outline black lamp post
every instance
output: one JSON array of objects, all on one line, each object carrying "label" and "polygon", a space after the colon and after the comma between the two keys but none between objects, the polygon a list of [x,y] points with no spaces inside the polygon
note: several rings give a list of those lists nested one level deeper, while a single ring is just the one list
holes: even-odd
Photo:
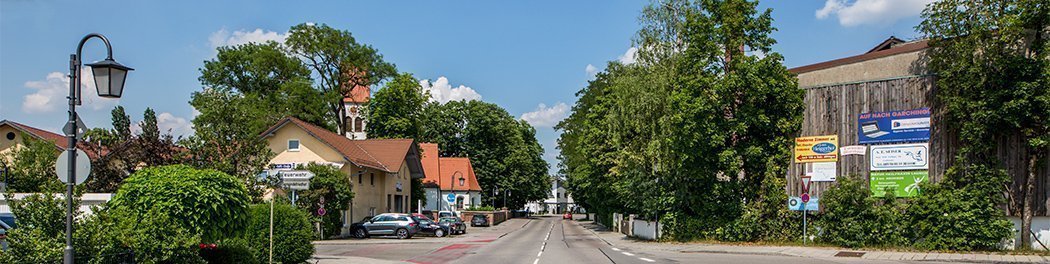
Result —
[{"label": "black lamp post", "polygon": [[127,73],[133,69],[120,64],[113,60],[111,45],[106,37],[97,33],[91,33],[82,38],[78,45],[76,53],[70,55],[70,78],[68,122],[67,126],[74,128],[67,132],[68,171],[66,197],[66,246],[64,250],[64,263],[69,264],[74,263],[74,250],[72,244],[73,224],[73,193],[76,182],[76,167],[77,119],[76,106],[81,104],[81,80],[80,71],[83,45],[91,38],[97,38],[103,41],[107,49],[107,58],[99,62],[87,64],[92,70],[95,81],[97,92],[100,97],[115,98],[121,97]]},{"label": "black lamp post", "polygon": [[[456,180],[456,175],[460,175],[459,177],[460,181],[463,181],[462,173],[460,171],[456,171],[453,175],[450,175],[450,179],[451,191],[455,198],[453,201],[452,205],[450,205],[450,208],[458,209],[458,204],[459,198],[457,194],[455,192]],[[456,210],[451,210],[454,211]]]}]

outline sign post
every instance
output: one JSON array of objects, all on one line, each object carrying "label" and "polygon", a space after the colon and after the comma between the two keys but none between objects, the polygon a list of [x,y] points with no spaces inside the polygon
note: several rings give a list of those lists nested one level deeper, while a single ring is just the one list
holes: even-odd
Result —
[{"label": "sign post", "polygon": [[291,197],[291,201],[294,207],[296,205],[297,195],[296,190],[305,190],[309,189],[310,179],[315,176],[312,172],[303,170],[290,170],[288,171],[280,171],[279,173],[282,188],[288,189],[292,191]]},{"label": "sign post", "polygon": [[808,241],[807,229],[808,229],[807,223],[807,219],[808,211],[806,205],[810,200],[809,191],[811,180],[811,176],[801,176],[802,186],[802,193],[800,197],[803,204],[803,241],[805,246]]}]

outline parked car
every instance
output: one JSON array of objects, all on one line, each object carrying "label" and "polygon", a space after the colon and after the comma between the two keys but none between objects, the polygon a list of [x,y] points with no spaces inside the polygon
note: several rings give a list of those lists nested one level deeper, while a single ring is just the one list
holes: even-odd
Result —
[{"label": "parked car", "polygon": [[490,226],[489,221],[487,215],[480,214],[476,214],[472,216],[471,222],[471,226],[477,227],[478,226]]},{"label": "parked car", "polygon": [[566,213],[563,215],[563,219],[572,219],[572,213]]},{"label": "parked car", "polygon": [[419,234],[425,234],[432,235],[436,237],[443,237],[449,235],[451,230],[450,226],[437,223],[424,216],[418,216],[412,215],[419,224]]},{"label": "parked car", "polygon": [[368,216],[363,218],[362,219],[362,220],[358,222],[352,223],[350,226],[351,236],[357,238],[366,238],[365,234],[367,234],[367,232],[362,232],[359,237],[359,235],[357,231],[358,229],[363,228],[363,224],[367,222],[368,222],[376,216]]},{"label": "parked car", "polygon": [[362,223],[351,230],[352,234],[356,237],[365,238],[372,236],[393,236],[399,239],[407,239],[413,237],[420,229],[419,224],[411,215],[405,214],[388,213],[378,215]]},{"label": "parked car", "polygon": [[16,219],[13,213],[0,213],[0,229],[9,230],[17,227],[16,223]]},{"label": "parked car", "polygon": [[439,219],[439,224],[443,225],[448,227],[450,231],[450,234],[466,234],[466,225],[461,218],[457,217],[445,217]]},{"label": "parked car", "polygon": [[439,211],[438,216],[439,220],[440,218],[451,217],[458,217],[460,216],[459,212],[451,211]]},{"label": "parked car", "polygon": [[433,221],[430,217],[424,214],[415,213],[411,213],[412,217],[416,217],[418,221],[418,219],[424,219],[428,220]]}]

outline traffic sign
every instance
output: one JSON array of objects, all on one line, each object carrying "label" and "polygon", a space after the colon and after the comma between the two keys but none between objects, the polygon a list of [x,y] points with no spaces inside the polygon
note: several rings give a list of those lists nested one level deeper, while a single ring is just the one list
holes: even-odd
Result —
[{"label": "traffic sign", "polygon": [[808,203],[810,201],[810,197],[808,193],[804,193],[800,195],[800,200],[801,198],[802,203]]},{"label": "traffic sign", "polygon": [[[77,148],[76,153],[76,168],[75,183],[76,185],[83,184],[91,173],[91,163],[89,158],[85,152]],[[55,167],[56,173],[60,181],[64,183],[68,183],[69,169],[69,151],[63,150],[56,161]]]},{"label": "traffic sign", "polygon": [[78,114],[77,116],[76,114],[75,123],[67,123],[63,128],[63,132],[66,137],[76,134],[76,138],[82,138],[84,133],[87,131],[87,127],[80,118]]},{"label": "traffic sign", "polygon": [[820,197],[811,197],[810,202],[803,203],[801,197],[789,197],[787,204],[790,210],[795,211],[819,211],[819,203]]},{"label": "traffic sign", "polygon": [[455,195],[450,193],[446,197],[448,203],[454,203],[456,198]]},{"label": "traffic sign", "polygon": [[326,212],[325,208],[322,207],[317,210],[317,215],[319,216],[323,216],[327,213]]},{"label": "traffic sign", "polygon": [[802,188],[802,192],[804,193],[808,193],[810,188],[811,178],[810,176],[801,176]]},{"label": "traffic sign", "polygon": [[289,171],[280,171],[278,175],[280,176],[282,188],[285,188],[291,190],[305,190],[309,189],[310,180],[314,175],[312,172],[303,170],[291,170]]}]

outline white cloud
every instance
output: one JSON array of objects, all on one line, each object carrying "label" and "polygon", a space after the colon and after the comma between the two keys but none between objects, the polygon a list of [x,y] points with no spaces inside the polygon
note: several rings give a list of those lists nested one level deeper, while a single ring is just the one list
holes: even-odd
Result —
[{"label": "white cloud", "polygon": [[168,112],[163,112],[158,115],[157,118],[158,127],[161,133],[170,133],[177,137],[180,136],[185,136],[193,133],[192,125],[186,118],[178,117]]},{"label": "white cloud", "polygon": [[267,41],[274,41],[283,44],[289,33],[287,32],[281,33],[260,29],[258,28],[253,31],[246,31],[238,30],[231,33],[224,28],[211,34],[209,41],[212,47],[233,46],[251,43],[263,43]]},{"label": "white cloud", "polygon": [[522,114],[521,119],[536,127],[552,127],[565,118],[570,107],[564,103],[560,102],[551,107],[547,107],[544,103],[539,104],[535,111],[529,112]]},{"label": "white cloud", "polygon": [[588,77],[588,79],[593,79],[599,70],[598,68],[591,64],[587,64],[585,68],[585,71]]},{"label": "white cloud", "polygon": [[[22,112],[29,113],[46,113],[61,109],[68,105],[69,79],[65,73],[59,72],[52,72],[46,75],[45,80],[31,81],[27,81],[24,86],[36,91],[23,97]],[[98,96],[92,73],[88,67],[81,68],[81,93],[83,105],[78,107],[87,107],[94,110],[107,109],[112,107],[118,103],[120,99],[103,98]]]},{"label": "white cloud", "polygon": [[636,58],[638,49],[635,47],[630,47],[624,54],[618,57],[618,61],[623,64],[632,64],[636,62]]},{"label": "white cloud", "polygon": [[446,77],[443,76],[432,82],[429,80],[420,80],[419,83],[425,91],[429,91],[431,97],[430,101],[435,101],[443,104],[452,101],[457,101],[464,100],[468,101],[473,100],[481,100],[481,95],[471,88],[463,85],[453,88]]},{"label": "white cloud", "polygon": [[847,27],[861,25],[890,25],[903,18],[918,16],[928,3],[935,1],[933,0],[857,0],[853,1],[845,0],[826,0],[824,7],[814,12],[817,19],[825,19],[832,15],[836,15],[841,25]]}]

